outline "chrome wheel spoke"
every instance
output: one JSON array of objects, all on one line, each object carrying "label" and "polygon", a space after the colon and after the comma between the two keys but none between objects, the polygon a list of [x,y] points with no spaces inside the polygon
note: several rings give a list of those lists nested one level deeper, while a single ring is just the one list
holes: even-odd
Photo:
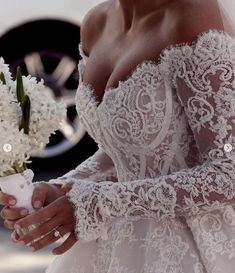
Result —
[{"label": "chrome wheel spoke", "polygon": [[70,58],[66,56],[64,57],[63,57],[57,66],[54,71],[51,75],[52,78],[56,80],[58,85],[61,86],[63,86],[70,77],[76,68],[76,62],[75,62]]},{"label": "chrome wheel spoke", "polygon": [[33,76],[40,76],[42,77],[45,73],[44,65],[42,61],[41,56],[37,53],[33,53],[29,55],[27,55],[24,59],[24,60],[28,73],[32,75]]},{"label": "chrome wheel spoke", "polygon": [[62,91],[61,89],[62,99],[66,105],[67,107],[67,108],[75,105],[75,99],[76,91],[74,90],[63,89]]},{"label": "chrome wheel spoke", "polygon": [[61,122],[61,126],[60,131],[63,135],[66,140],[72,143],[74,142],[74,137],[76,134],[76,132],[70,121],[67,118],[65,119]]}]

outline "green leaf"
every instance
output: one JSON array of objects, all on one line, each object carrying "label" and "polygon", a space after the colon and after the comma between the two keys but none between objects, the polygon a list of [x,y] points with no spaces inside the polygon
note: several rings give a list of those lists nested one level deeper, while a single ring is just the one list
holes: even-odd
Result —
[{"label": "green leaf", "polygon": [[6,81],[5,76],[3,72],[1,72],[0,75],[0,79],[4,85],[6,85]]},{"label": "green leaf", "polygon": [[17,98],[18,102],[22,104],[25,96],[24,88],[23,83],[22,75],[20,67],[17,68],[16,77],[16,86]]},{"label": "green leaf", "polygon": [[26,163],[25,164],[24,162],[22,167],[25,171],[27,168],[27,167]]},{"label": "green leaf", "polygon": [[20,130],[23,129],[25,134],[29,134],[30,113],[31,109],[31,102],[29,96],[25,94],[23,83],[22,75],[20,67],[17,68],[16,77],[16,85],[17,99],[20,104],[22,112],[22,117],[21,122],[19,128]]},{"label": "green leaf", "polygon": [[22,120],[21,124],[20,129],[24,129],[24,133],[27,134],[29,134],[29,130],[30,116],[31,106],[31,102],[29,96],[26,95],[24,98],[21,106],[22,110]]}]

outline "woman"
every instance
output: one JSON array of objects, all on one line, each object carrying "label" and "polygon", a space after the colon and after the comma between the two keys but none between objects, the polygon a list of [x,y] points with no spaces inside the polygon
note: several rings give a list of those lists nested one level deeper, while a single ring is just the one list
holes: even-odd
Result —
[{"label": "woman", "polygon": [[27,211],[9,208],[15,201],[13,197],[2,195],[1,200],[6,206],[2,212],[7,227],[18,229],[36,223],[41,223],[37,228],[20,238],[14,234],[13,239],[21,244],[29,245],[32,250],[37,250],[56,241],[66,234],[70,234],[64,243],[53,252],[60,255],[48,269],[47,273],[94,273],[201,273],[234,272],[235,264],[235,213],[232,206],[235,200],[235,162],[234,158],[235,136],[234,124],[235,118],[235,80],[235,41],[225,30],[216,0],[109,0],[94,8],[86,17],[82,25],[80,49],[84,59],[79,63],[80,79],[76,100],[79,116],[90,135],[97,141],[99,148],[97,153],[65,176],[46,183],[37,184],[32,201],[36,208],[44,207],[33,214],[20,219]]}]

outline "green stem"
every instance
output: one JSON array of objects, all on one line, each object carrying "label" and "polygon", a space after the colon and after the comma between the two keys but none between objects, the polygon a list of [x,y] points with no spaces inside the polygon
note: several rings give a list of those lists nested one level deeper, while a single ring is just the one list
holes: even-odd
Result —
[{"label": "green stem", "polygon": [[6,85],[6,81],[5,76],[3,72],[1,72],[0,75],[0,79],[4,85]]}]

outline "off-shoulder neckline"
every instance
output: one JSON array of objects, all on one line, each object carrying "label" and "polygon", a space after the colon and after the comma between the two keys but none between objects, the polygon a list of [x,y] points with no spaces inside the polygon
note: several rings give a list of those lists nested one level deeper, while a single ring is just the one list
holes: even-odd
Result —
[{"label": "off-shoulder neckline", "polygon": [[[155,60],[147,60],[147,59],[142,61],[134,67],[132,71],[128,74],[124,80],[119,80],[117,85],[118,86],[105,88],[103,96],[101,100],[98,98],[96,90],[93,85],[89,83],[85,83],[83,80],[83,75],[80,75],[80,80],[79,85],[80,85],[84,86],[86,90],[85,91],[89,93],[88,96],[94,103],[97,108],[99,108],[104,102],[106,98],[107,94],[114,92],[119,89],[120,85],[127,83],[129,79],[133,77],[136,72],[140,69],[141,69],[146,65],[152,65],[156,68],[158,68],[162,63],[164,58],[167,54],[169,52],[176,49],[183,50],[183,48],[187,47],[191,47],[192,48],[196,46],[205,36],[212,34],[217,34],[229,37],[233,40],[233,37],[225,31],[216,29],[211,29],[206,31],[200,32],[192,42],[177,43],[173,45],[170,45],[162,49],[160,53],[156,58]],[[87,56],[83,50],[81,41],[79,44],[79,48],[80,56],[83,58],[79,61],[79,65],[83,65],[85,68],[85,64],[89,56]]]}]

